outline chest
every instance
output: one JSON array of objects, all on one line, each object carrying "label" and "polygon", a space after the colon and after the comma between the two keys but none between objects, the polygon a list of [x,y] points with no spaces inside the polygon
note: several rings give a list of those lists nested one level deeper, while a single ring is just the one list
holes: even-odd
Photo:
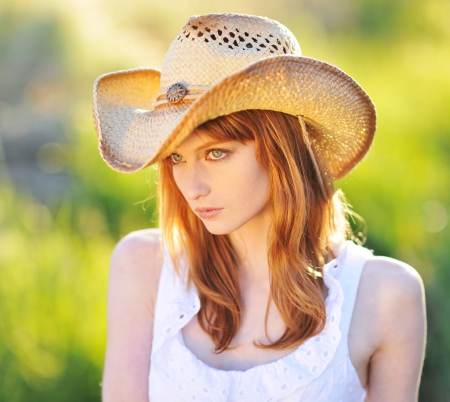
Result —
[{"label": "chest", "polygon": [[244,310],[242,320],[242,324],[233,339],[229,347],[224,351],[220,353],[215,353],[215,344],[209,335],[201,327],[198,321],[198,315],[194,316],[182,329],[182,333],[185,344],[195,356],[211,367],[226,371],[233,370],[244,371],[256,366],[269,363],[280,359],[293,352],[296,348],[280,350],[276,349],[264,349],[256,345],[261,344],[268,344],[279,338],[284,333],[284,323],[275,308],[271,305],[268,310],[267,321],[265,308],[248,310]]},{"label": "chest", "polygon": [[[197,314],[200,304],[198,296],[175,278],[167,274],[167,281],[163,279],[156,306],[154,336],[149,385],[150,400],[157,401],[195,399],[205,401],[259,402],[263,400],[296,401],[303,400],[312,401],[321,400],[359,402],[365,401],[365,390],[369,361],[374,351],[373,340],[377,325],[376,313],[364,301],[371,292],[370,286],[357,293],[360,276],[363,269],[367,253],[361,248],[348,243],[348,254],[342,254],[336,263],[331,262],[324,267],[324,283],[328,292],[324,295],[327,312],[327,321],[323,331],[294,350],[259,349],[254,342],[268,343],[277,339],[284,333],[284,323],[276,309],[270,310],[266,318],[267,290],[259,288],[257,292],[243,292],[249,299],[243,301],[242,325],[233,338],[229,349],[221,353],[215,353],[214,342],[202,329],[198,322]],[[168,398],[166,393],[172,389],[180,398]],[[160,400],[154,396],[160,393]]]},{"label": "chest", "polygon": [[[241,326],[228,349],[221,353],[216,353],[214,343],[210,336],[199,326],[197,314],[182,328],[182,334],[186,347],[199,359],[209,366],[221,370],[231,370],[244,371],[254,367],[276,361],[292,353],[297,348],[283,349],[265,349],[257,347],[257,343],[264,344],[272,342],[277,339],[283,334],[285,326],[277,310],[271,304],[267,316],[267,325],[265,325],[265,308],[254,309],[244,312]],[[365,301],[362,293],[357,298],[356,308],[352,317],[347,339],[347,344],[349,357],[362,385],[365,387],[367,383],[369,362],[373,351],[372,340],[375,328],[371,325],[370,315],[364,307]]]}]

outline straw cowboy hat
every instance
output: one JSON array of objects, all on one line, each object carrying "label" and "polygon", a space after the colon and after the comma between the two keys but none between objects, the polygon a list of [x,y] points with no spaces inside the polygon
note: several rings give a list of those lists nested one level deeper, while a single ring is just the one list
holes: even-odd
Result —
[{"label": "straw cowboy hat", "polygon": [[167,156],[197,127],[208,120],[239,111],[250,109],[272,110],[298,116],[309,134],[312,148],[321,156],[332,179],[342,178],[362,159],[371,144],[375,130],[376,115],[373,103],[363,90],[352,78],[336,67],[318,60],[302,56],[298,42],[291,32],[278,22],[262,17],[233,14],[212,14],[191,17],[171,45],[163,60],[162,69],[140,68],[105,74],[98,78],[94,84],[93,105],[94,124],[98,135],[100,153],[109,166],[116,171],[128,173],[140,170]]}]

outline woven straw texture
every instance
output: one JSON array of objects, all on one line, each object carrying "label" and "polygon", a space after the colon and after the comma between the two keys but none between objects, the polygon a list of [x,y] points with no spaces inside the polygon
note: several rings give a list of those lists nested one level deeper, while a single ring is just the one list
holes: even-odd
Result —
[{"label": "woven straw texture", "polygon": [[[369,97],[352,78],[337,68],[324,62],[301,56],[300,48],[293,34],[284,26],[267,18],[233,14],[214,14],[192,17],[171,45],[163,61],[162,70],[143,68],[111,73],[99,77],[94,86],[93,109],[94,123],[98,136],[101,155],[112,169],[122,172],[135,172],[169,155],[196,127],[210,119],[246,109],[273,110],[304,117],[315,152],[320,153],[327,166],[329,175],[334,179],[343,177],[362,159],[371,144],[375,130],[375,109]],[[188,89],[185,95],[178,103],[171,103],[166,96],[168,89],[178,82]]]}]

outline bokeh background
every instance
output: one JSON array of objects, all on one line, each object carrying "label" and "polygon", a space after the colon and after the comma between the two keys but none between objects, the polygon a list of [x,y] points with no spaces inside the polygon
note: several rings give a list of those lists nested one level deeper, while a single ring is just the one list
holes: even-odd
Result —
[{"label": "bokeh background", "polygon": [[377,107],[379,120],[376,138],[370,153],[360,167],[335,186],[344,190],[356,212],[363,216],[367,224],[367,245],[378,253],[403,260],[417,269],[425,281],[429,324],[427,352],[420,393],[421,402],[450,402],[450,228],[448,223],[450,210],[450,2],[446,0],[283,0],[263,2],[257,0],[199,1],[114,0],[16,0],[0,2],[0,401],[99,401],[106,335],[105,308],[109,257],[116,242],[129,231],[158,225],[153,195],[155,169],[132,175],[121,175],[108,169],[98,155],[90,107],[93,80],[105,72],[142,66],[160,66],[164,53],[190,15],[214,12],[237,12],[270,16],[288,26],[299,40],[304,54],[333,63],[354,77],[369,92]]}]

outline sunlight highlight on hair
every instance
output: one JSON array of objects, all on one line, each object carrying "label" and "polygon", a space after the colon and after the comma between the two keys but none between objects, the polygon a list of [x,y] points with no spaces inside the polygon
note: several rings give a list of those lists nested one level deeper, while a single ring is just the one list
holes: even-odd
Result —
[{"label": "sunlight highlight on hair", "polygon": [[[247,110],[220,117],[205,123],[198,128],[217,140],[255,141],[256,158],[268,174],[269,182],[269,200],[274,215],[268,240],[271,296],[267,306],[273,301],[287,327],[280,338],[268,344],[257,344],[262,348],[285,349],[298,346],[306,340],[322,331],[325,323],[326,312],[322,294],[322,268],[327,261],[334,256],[333,246],[344,242],[350,236],[350,227],[346,218],[348,210],[341,191],[335,192],[324,163],[305,143],[300,122],[296,117],[278,112],[262,110]],[[241,296],[239,286],[239,261],[228,236],[210,234],[200,219],[191,210],[175,183],[170,162],[162,160],[159,167],[158,193],[161,225],[164,238],[175,265],[180,275],[187,274],[189,282],[195,284],[201,301],[201,308],[198,314],[199,324],[211,337],[218,353],[227,349],[240,326],[242,318]],[[185,258],[188,264],[188,272],[182,272],[181,258]]]}]

